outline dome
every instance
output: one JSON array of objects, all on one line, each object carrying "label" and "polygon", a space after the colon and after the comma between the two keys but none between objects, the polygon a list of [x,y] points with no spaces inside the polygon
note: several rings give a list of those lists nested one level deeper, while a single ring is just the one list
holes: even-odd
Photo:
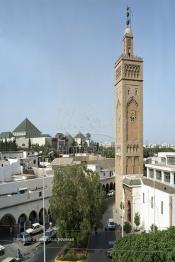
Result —
[{"label": "dome", "polygon": [[132,34],[131,28],[129,27],[127,27],[124,32],[124,34],[129,34],[127,33]]}]

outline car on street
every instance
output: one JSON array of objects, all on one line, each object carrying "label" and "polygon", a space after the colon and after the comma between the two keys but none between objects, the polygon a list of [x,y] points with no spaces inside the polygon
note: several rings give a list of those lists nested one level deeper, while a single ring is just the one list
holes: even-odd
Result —
[{"label": "car on street", "polygon": [[114,190],[110,190],[107,194],[108,197],[113,197],[115,195],[115,191]]},{"label": "car on street", "polygon": [[25,232],[32,235],[42,232],[43,232],[43,225],[38,224],[40,223],[35,223],[33,224],[32,224],[31,228],[28,228]]},{"label": "car on street", "polygon": [[116,228],[116,222],[115,224],[114,219],[110,218],[109,219],[107,224],[107,228],[106,226],[105,230],[115,230]]},{"label": "car on street", "polygon": [[26,244],[28,244],[33,242],[33,239],[31,235],[25,232],[23,232],[17,235],[17,240],[23,242],[24,246]]},{"label": "car on street", "polygon": [[50,228],[45,231],[45,235],[44,233],[43,236],[39,238],[39,242],[43,243],[44,242],[48,242],[54,239],[56,235],[56,228],[54,227],[52,228]]}]

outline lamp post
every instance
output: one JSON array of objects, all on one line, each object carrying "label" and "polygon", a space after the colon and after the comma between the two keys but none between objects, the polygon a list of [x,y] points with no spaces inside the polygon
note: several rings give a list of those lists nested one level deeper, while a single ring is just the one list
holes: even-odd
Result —
[{"label": "lamp post", "polygon": [[122,239],[123,237],[123,232],[124,218],[124,189],[122,186]]},{"label": "lamp post", "polygon": [[43,244],[44,258],[44,262],[46,262],[46,253],[45,246],[46,248],[45,243],[45,208],[44,210],[45,204],[45,185],[44,181],[45,183],[44,178],[44,159],[43,157],[42,169],[43,173],[42,171],[43,175],[43,237],[44,239]]}]

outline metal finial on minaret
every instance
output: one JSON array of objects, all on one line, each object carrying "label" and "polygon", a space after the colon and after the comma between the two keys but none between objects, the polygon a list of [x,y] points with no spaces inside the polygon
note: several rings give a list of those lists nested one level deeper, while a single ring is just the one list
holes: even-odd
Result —
[{"label": "metal finial on minaret", "polygon": [[128,5],[127,7],[126,18],[126,28],[131,28],[131,9]]}]

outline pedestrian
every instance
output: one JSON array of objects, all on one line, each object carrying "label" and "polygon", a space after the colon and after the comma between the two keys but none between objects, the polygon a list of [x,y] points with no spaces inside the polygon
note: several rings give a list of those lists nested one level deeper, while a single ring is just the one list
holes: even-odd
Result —
[{"label": "pedestrian", "polygon": [[12,226],[10,226],[10,234],[12,237],[13,230]]},{"label": "pedestrian", "polygon": [[95,236],[97,233],[97,227],[95,225],[94,232],[95,230]]},{"label": "pedestrian", "polygon": [[17,256],[18,258],[22,258],[22,255],[20,249],[18,248],[17,252]]}]

